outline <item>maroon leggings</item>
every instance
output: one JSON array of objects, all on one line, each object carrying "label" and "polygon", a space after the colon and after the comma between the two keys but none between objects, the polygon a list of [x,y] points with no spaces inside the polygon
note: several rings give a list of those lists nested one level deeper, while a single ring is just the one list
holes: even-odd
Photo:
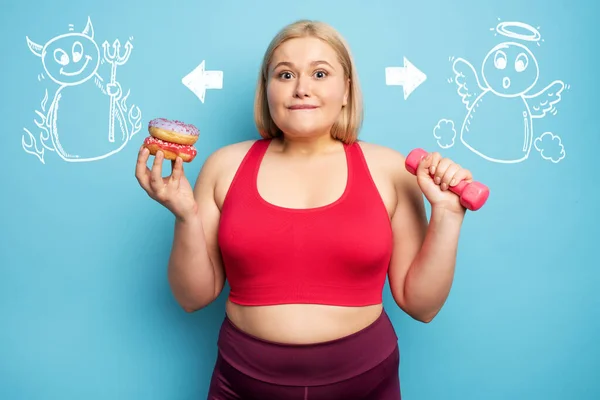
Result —
[{"label": "maroon leggings", "polygon": [[209,389],[207,400],[381,400],[401,400],[399,376],[399,349],[393,325],[384,311],[374,323],[356,333],[337,339],[320,343],[299,345],[270,342],[250,335],[240,330],[226,316],[221,328],[218,341],[219,349]]}]

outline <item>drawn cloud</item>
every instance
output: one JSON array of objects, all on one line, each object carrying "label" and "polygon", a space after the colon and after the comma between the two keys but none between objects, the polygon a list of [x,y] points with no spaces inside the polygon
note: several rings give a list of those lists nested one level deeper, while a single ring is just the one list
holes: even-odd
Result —
[{"label": "drawn cloud", "polygon": [[453,146],[456,136],[456,132],[453,121],[448,119],[441,119],[434,128],[433,133],[434,137],[437,139],[438,145],[442,148],[448,148]]},{"label": "drawn cloud", "polygon": [[563,159],[566,155],[565,150],[560,137],[550,132],[545,132],[541,135],[535,139],[534,144],[535,148],[539,151],[541,155],[544,159],[552,161],[553,163],[557,163]]}]

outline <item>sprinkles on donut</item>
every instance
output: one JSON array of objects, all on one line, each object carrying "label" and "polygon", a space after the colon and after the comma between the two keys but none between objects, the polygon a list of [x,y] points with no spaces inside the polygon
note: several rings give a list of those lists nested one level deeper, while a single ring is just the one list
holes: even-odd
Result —
[{"label": "sprinkles on donut", "polygon": [[180,156],[184,162],[191,162],[198,153],[194,146],[199,137],[199,130],[194,125],[185,123],[177,120],[171,120],[164,118],[155,118],[149,122],[148,129],[150,135],[144,141],[144,147],[148,148],[151,155],[155,155],[160,150],[163,152],[165,159],[174,160]]}]

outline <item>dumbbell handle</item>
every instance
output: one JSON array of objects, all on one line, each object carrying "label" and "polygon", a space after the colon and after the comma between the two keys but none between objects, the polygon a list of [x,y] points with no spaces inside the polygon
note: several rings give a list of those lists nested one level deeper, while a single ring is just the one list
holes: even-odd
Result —
[{"label": "dumbbell handle", "polygon": [[[464,207],[472,211],[476,211],[484,205],[489,196],[489,188],[485,185],[479,182],[470,182],[462,181],[454,186],[449,186],[449,190],[451,191],[460,197],[461,203]],[[415,176],[419,164],[422,159],[428,155],[426,151],[420,148],[418,148],[411,151],[406,158],[405,163],[406,169]]]}]

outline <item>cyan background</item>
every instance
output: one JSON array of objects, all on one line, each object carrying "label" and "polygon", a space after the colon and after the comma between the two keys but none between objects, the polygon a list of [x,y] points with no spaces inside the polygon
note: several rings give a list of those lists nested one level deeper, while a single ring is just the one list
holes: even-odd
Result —
[{"label": "cyan background", "polygon": [[[361,138],[408,153],[414,147],[437,150],[473,171],[475,178],[491,187],[491,197],[482,209],[467,215],[461,238],[454,286],[443,310],[430,325],[413,321],[396,307],[386,286],[385,303],[400,337],[402,397],[409,400],[600,399],[600,356],[598,224],[597,150],[600,144],[598,128],[597,27],[600,7],[591,2],[543,1],[382,1],[214,1],[78,1],[28,2],[4,0],[1,6],[3,175],[0,200],[0,400],[204,399],[216,355],[216,339],[228,290],[211,306],[194,314],[185,313],[173,300],[165,274],[172,236],[173,216],[144,193],[134,178],[135,160],[150,118],[165,116],[196,124],[201,130],[198,159],[184,168],[192,184],[206,156],[222,145],[257,137],[252,120],[252,104],[258,67],[268,42],[283,25],[303,17],[329,22],[343,34],[352,48],[365,98],[366,118]],[[527,43],[541,67],[536,91],[559,79],[568,85],[556,107],[558,113],[534,121],[534,135],[548,131],[560,136],[566,155],[558,164],[545,160],[535,148],[525,162],[513,164],[492,163],[472,153],[458,139],[451,148],[440,149],[432,132],[440,118],[452,118],[458,129],[466,113],[453,81],[451,57],[464,57],[478,68],[487,52],[505,38],[489,30],[502,21],[518,21],[540,28],[542,43]],[[25,127],[39,140],[41,131],[34,123],[46,89],[51,100],[58,86],[47,77],[40,59],[28,49],[26,37],[42,45],[57,35],[83,30],[89,17],[93,25],[96,44],[131,41],[134,46],[129,60],[117,70],[116,79],[130,95],[126,104],[141,109],[141,129],[119,153],[95,162],[69,163],[47,148],[42,162],[21,147]],[[107,142],[109,98],[91,81],[62,91],[58,129],[75,151],[96,149]],[[208,70],[223,70],[223,89],[208,90],[203,104],[180,80],[204,59]],[[402,66],[404,56],[428,77],[405,101],[400,86],[385,86],[385,67]],[[499,104],[488,125],[509,131],[515,118]],[[98,70],[106,83],[110,78],[108,63]]]}]

